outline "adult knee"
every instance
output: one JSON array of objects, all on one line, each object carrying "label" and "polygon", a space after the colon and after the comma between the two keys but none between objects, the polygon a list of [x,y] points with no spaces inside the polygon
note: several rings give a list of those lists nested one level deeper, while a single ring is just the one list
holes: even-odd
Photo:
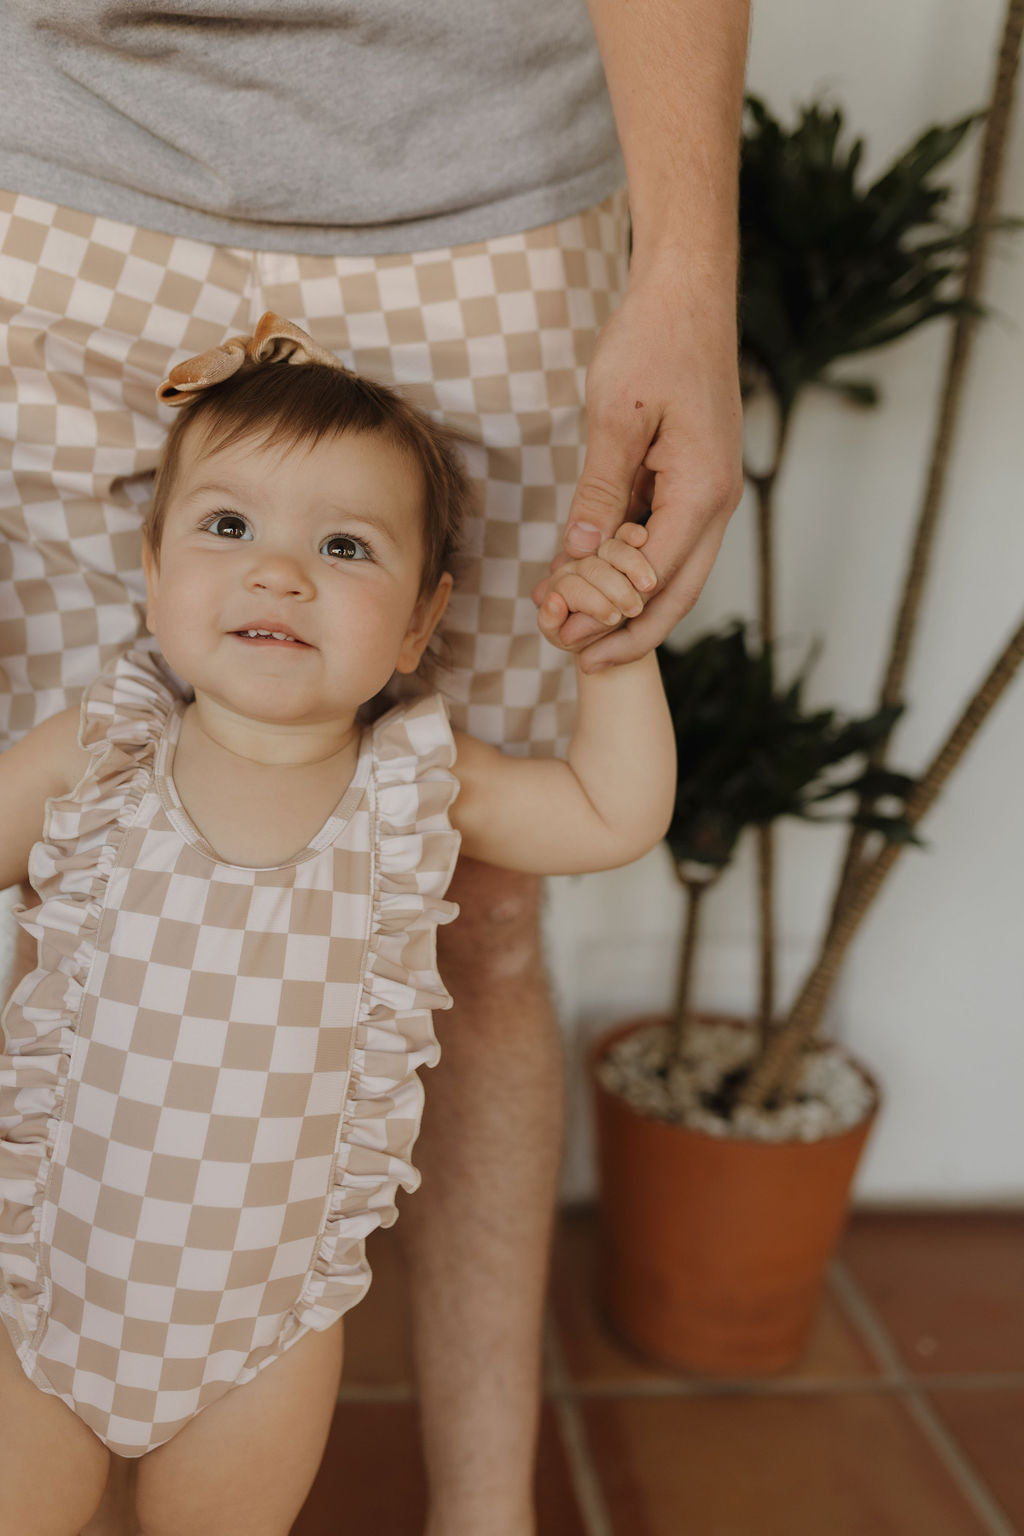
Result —
[{"label": "adult knee", "polygon": [[470,975],[488,983],[542,975],[540,929],[541,879],[464,859],[459,865],[448,895],[460,906],[459,919],[439,932],[439,955],[443,973],[457,971],[461,976]]}]

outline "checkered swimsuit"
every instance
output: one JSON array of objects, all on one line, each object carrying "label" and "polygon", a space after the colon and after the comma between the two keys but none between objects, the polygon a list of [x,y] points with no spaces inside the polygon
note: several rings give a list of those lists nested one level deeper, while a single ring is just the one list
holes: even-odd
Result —
[{"label": "checkered swimsuit", "polygon": [[438,696],[395,708],[364,735],[355,776],[337,808],[308,847],[282,867],[250,868],[222,863],[187,818],[170,774],[184,703],[157,657],[134,651],[113,665],[85,695],[81,738],[92,754],[89,771],[68,797],[49,801],[43,839],[33,850],[29,874],[43,902],[19,917],[39,945],[39,967],[18,986],[3,1016],[8,1055],[0,1057],[0,1311],[28,1377],[72,1407],[113,1452],[136,1457],[166,1441],[203,1407],[252,1377],[310,1329],[324,1330],[364,1295],[370,1281],[363,1240],[374,1227],[394,1221],[397,1185],[411,1190],[419,1180],[409,1161],[423,1100],[415,1069],[438,1058],[430,1011],[451,1003],[435,969],[436,925],[456,915],[444,896],[458,850],[447,812],[455,792],[454,743]]}]

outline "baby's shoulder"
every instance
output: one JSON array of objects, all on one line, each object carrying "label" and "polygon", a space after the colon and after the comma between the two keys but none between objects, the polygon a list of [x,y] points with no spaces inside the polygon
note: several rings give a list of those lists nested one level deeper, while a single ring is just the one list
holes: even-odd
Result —
[{"label": "baby's shoulder", "polygon": [[69,709],[40,723],[0,756],[0,888],[18,884],[25,878],[32,846],[41,833],[47,799],[65,796],[80,781],[88,765],[88,755],[78,744],[78,709]]},{"label": "baby's shoulder", "polygon": [[24,740],[24,745],[31,748],[53,786],[51,793],[61,793],[69,791],[81,781],[90,763],[90,754],[80,743],[80,711],[78,707],[71,707],[49,718],[34,729]]}]

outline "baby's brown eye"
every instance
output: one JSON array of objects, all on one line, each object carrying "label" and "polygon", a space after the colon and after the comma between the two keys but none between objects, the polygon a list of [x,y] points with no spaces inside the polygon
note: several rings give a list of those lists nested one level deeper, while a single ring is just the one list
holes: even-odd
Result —
[{"label": "baby's brown eye", "polygon": [[252,534],[244,518],[236,514],[223,513],[215,516],[205,526],[211,532],[220,537],[232,539],[252,539]]},{"label": "baby's brown eye", "polygon": [[337,560],[360,560],[369,558],[368,547],[359,540],[349,536],[335,535],[327,539],[320,547],[320,552],[327,558]]}]

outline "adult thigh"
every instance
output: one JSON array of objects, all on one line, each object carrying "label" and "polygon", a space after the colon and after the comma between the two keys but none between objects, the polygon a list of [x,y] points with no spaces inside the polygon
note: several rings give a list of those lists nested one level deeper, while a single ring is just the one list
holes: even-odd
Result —
[{"label": "adult thigh", "polygon": [[[438,931],[438,944],[444,976],[457,969],[464,986],[490,988],[494,983],[522,981],[543,983],[540,923],[542,883],[537,877],[498,868],[471,859],[461,859],[448,894],[461,908],[455,922]],[[466,1001],[464,990],[455,998],[458,1006]]]}]

